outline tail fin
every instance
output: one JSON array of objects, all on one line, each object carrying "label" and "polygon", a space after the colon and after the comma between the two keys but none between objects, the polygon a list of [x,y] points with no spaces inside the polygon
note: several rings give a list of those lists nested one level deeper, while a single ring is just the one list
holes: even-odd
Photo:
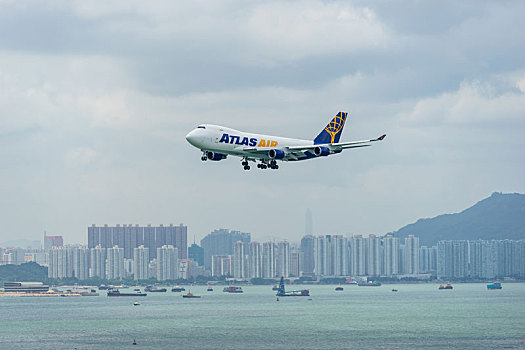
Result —
[{"label": "tail fin", "polygon": [[346,112],[339,112],[321,132],[314,140],[314,144],[320,144],[335,143],[339,142],[340,137],[346,120],[347,114]]}]

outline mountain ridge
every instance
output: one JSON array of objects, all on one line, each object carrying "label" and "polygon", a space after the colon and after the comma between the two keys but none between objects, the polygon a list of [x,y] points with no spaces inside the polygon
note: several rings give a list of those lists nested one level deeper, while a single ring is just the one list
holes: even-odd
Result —
[{"label": "mountain ridge", "polygon": [[525,239],[525,195],[518,193],[508,193],[494,192],[492,195],[476,203],[472,206],[458,213],[444,214],[431,218],[422,218],[395,231],[388,233],[403,239],[410,233],[420,238],[420,245],[435,245],[439,240],[511,239],[516,240]]}]

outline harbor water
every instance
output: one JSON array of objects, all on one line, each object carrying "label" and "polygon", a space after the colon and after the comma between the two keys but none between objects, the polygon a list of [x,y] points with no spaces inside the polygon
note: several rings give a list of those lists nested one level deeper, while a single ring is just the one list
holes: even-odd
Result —
[{"label": "harbor water", "polygon": [[[438,284],[385,285],[374,287],[343,286],[344,291],[335,291],[335,286],[296,286],[310,289],[310,297],[276,297],[270,286],[245,286],[243,294],[222,293],[222,286],[217,286],[213,292],[206,292],[206,286],[185,287],[202,299],[183,299],[180,292],[150,293],[145,297],[107,297],[104,290],[99,296],[81,297],[0,297],[0,349],[281,349],[397,349],[430,348],[492,349],[496,348],[525,349],[525,283],[505,283],[502,290],[487,290],[486,284],[455,284],[453,290],[438,290]],[[136,300],[140,306],[133,305]]]}]

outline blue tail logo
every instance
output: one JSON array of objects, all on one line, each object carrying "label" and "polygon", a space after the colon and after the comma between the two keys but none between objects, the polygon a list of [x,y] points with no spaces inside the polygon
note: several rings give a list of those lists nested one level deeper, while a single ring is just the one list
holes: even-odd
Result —
[{"label": "blue tail logo", "polygon": [[335,143],[339,142],[340,137],[346,120],[347,114],[346,112],[339,112],[328,124],[314,140],[314,144],[320,144]]}]

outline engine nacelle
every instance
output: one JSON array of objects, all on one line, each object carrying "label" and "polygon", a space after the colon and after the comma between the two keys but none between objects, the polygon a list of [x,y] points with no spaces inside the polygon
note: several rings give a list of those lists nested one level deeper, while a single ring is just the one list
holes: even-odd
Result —
[{"label": "engine nacelle", "polygon": [[285,152],[281,150],[277,149],[272,149],[268,152],[268,156],[273,159],[283,159],[285,156]]},{"label": "engine nacelle", "polygon": [[207,158],[210,160],[215,161],[219,161],[223,159],[226,159],[227,155],[215,152],[209,151],[206,154]]},{"label": "engine nacelle", "polygon": [[317,156],[328,156],[331,152],[329,148],[322,146],[318,146],[314,148],[314,154]]}]

